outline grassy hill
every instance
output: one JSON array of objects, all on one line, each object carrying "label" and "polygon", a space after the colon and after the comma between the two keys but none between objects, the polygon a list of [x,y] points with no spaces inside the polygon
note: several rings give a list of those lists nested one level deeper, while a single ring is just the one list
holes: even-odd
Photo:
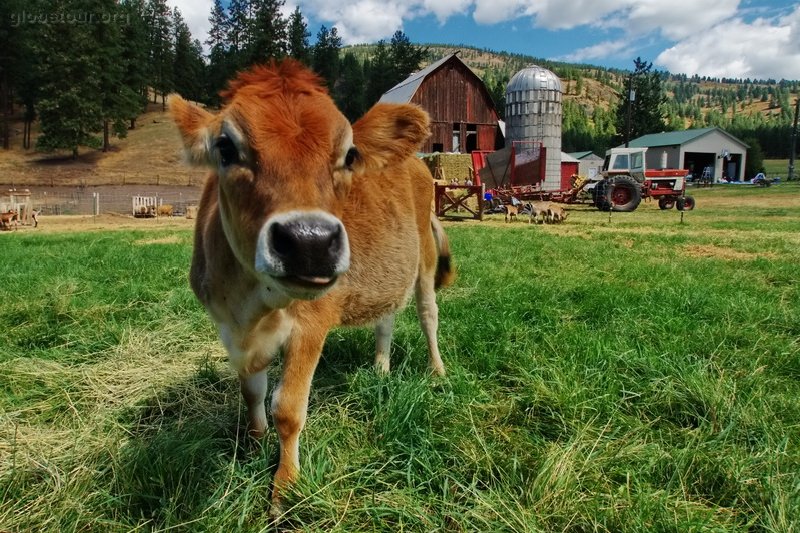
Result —
[{"label": "grassy hill", "polygon": [[[12,127],[12,150],[0,152],[0,186],[126,184],[186,185],[202,181],[203,171],[183,165],[177,132],[159,104],[153,104],[138,119],[136,128],[129,131],[127,139],[113,139],[111,150],[107,153],[85,148],[75,161],[67,153],[45,154],[21,148],[22,117],[20,113]],[[617,107],[628,72],[589,65],[557,62],[531,56],[475,48],[465,45],[422,44],[428,51],[425,65],[457,50],[461,59],[480,76],[492,75],[497,79],[508,78],[527,65],[536,64],[554,71],[562,80],[565,101],[571,101],[583,107],[590,118],[596,106],[610,112]],[[744,85],[778,89],[779,83],[741,83],[719,80],[687,79],[665,73],[665,86],[671,99],[690,86],[691,97],[682,96],[688,104],[697,106],[703,116],[712,111],[725,116],[735,113],[746,115],[760,114],[769,117],[781,111],[771,99],[747,98],[738,100],[734,97]],[[341,54],[352,53],[361,61],[370,57],[374,51],[375,45],[357,45],[343,48]],[[791,82],[790,102],[798,97],[797,82]],[[688,118],[684,123],[686,128],[694,124]],[[34,142],[38,131],[34,124]]]},{"label": "grassy hill", "polygon": [[[490,73],[497,77],[510,77],[522,68],[534,64],[550,69],[562,79],[565,100],[572,100],[585,107],[589,115],[596,105],[606,109],[614,109],[618,104],[629,73],[625,70],[609,69],[588,64],[577,64],[553,61],[533,56],[477,48],[465,45],[419,44],[428,50],[426,65],[448,54],[459,52],[459,57],[477,74],[483,78]],[[749,115],[760,114],[767,118],[780,112],[773,101],[747,98],[736,100],[735,96],[743,85],[776,91],[782,83],[771,80],[727,80],[683,77],[664,72],[665,86],[668,97],[673,100],[677,97],[679,84],[692,85],[691,95],[685,103],[696,105],[703,117],[712,111],[730,116],[734,113]],[[343,48],[341,54],[352,53],[361,61],[370,58],[375,49],[375,45],[356,45]],[[799,96],[798,83],[788,82],[790,103]],[[687,119],[684,124],[687,128],[693,126],[693,120]],[[732,109],[731,99],[736,101],[736,111]]]},{"label": "grassy hill", "polygon": [[[11,151],[0,150],[0,183],[4,186],[22,186],[47,185],[58,186],[112,184],[140,184],[183,185],[199,183],[204,175],[203,170],[190,167],[183,163],[178,133],[168,114],[161,109],[161,105],[151,104],[146,112],[137,119],[136,128],[128,131],[127,138],[112,140],[112,148],[108,153],[84,147],[75,161],[68,153],[45,154],[32,150],[22,150],[22,134],[12,135]],[[22,125],[21,121],[12,125],[12,131],[21,133]],[[34,141],[38,133],[35,125],[33,133]]]}]

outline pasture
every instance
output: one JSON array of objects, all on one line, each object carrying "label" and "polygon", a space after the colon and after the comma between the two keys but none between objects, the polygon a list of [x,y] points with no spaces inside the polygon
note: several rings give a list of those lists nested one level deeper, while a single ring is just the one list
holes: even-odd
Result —
[{"label": "pasture", "polygon": [[389,376],[373,372],[373,332],[366,329],[334,330],[328,338],[311,394],[308,423],[301,439],[301,478],[277,527],[269,522],[270,489],[277,458],[277,438],[271,426],[262,444],[249,442],[244,432],[246,410],[211,323],[187,286],[192,231],[181,225],[0,233],[0,531],[526,531],[732,531],[797,532],[800,522],[800,186],[785,184],[773,187],[727,186],[692,191],[699,207],[684,217],[647,203],[631,214],[573,208],[565,224],[546,226],[493,220],[447,224],[459,278],[440,294],[440,348],[449,375],[440,379],[427,374],[427,350],[412,305],[398,316]]}]

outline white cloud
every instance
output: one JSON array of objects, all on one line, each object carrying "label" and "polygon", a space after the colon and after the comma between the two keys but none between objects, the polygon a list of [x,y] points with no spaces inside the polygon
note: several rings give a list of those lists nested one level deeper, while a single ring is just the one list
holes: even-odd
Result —
[{"label": "white cloud", "polygon": [[[657,66],[675,72],[730,77],[748,77],[797,79],[800,74],[800,5],[787,3],[784,7],[756,8],[745,0],[381,0],[289,0],[282,11],[287,15],[298,5],[305,16],[337,29],[345,45],[388,39],[410,19],[433,16],[442,24],[454,17],[470,16],[487,32],[493,31],[492,24],[509,21],[554,31],[582,28],[586,35],[596,36],[596,43],[564,54],[558,59],[581,62],[606,59],[636,48],[636,43],[666,41],[666,49],[653,61]],[[168,0],[171,6],[179,7],[195,38],[204,41],[207,37],[212,0]],[[498,49],[502,48],[502,36],[498,36]],[[750,20],[758,13],[762,18]]]},{"label": "white cloud", "polygon": [[422,0],[420,6],[422,12],[428,12],[434,14],[439,22],[443,23],[452,16],[466,13],[472,6],[474,0]]},{"label": "white cloud", "polygon": [[168,4],[171,8],[178,7],[192,34],[193,38],[198,39],[202,44],[208,37],[208,33],[210,26],[209,18],[213,5],[213,0],[168,0]]},{"label": "white cloud", "polygon": [[477,23],[489,25],[517,18],[524,12],[526,2],[523,0],[474,0],[474,7],[473,18]]},{"label": "white cloud", "polygon": [[720,77],[740,78],[779,79],[797,79],[800,72],[800,46],[797,39],[800,34],[800,6],[792,14],[776,21],[758,19],[749,24],[737,18],[679,42],[661,53],[654,62],[672,72]]},{"label": "white cloud", "polygon": [[622,40],[605,41],[592,46],[579,49],[570,54],[556,58],[562,61],[580,63],[611,57],[630,49],[631,45],[630,41],[626,39],[620,39]]},{"label": "white cloud", "polygon": [[628,27],[633,34],[660,31],[663,36],[672,40],[678,40],[691,37],[698,33],[704,33],[715,28],[720,24],[734,16],[738,10],[739,0],[670,0],[666,2],[662,0],[640,0],[631,3],[628,20]]}]

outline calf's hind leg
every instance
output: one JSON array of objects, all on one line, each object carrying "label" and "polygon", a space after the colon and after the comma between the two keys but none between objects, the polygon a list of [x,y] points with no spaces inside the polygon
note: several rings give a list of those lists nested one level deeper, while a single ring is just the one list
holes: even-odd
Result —
[{"label": "calf's hind leg", "polygon": [[434,373],[440,376],[445,375],[445,370],[438,347],[438,307],[435,294],[433,273],[429,275],[420,276],[417,281],[415,293],[417,314],[422,329],[427,341],[429,353],[429,366]]}]

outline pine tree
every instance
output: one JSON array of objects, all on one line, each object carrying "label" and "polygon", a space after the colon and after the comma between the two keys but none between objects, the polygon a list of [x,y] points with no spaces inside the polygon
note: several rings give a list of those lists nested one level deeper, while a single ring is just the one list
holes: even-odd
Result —
[{"label": "pine tree", "polygon": [[392,69],[393,85],[397,84],[419,69],[420,64],[427,54],[427,50],[413,45],[408,38],[402,31],[398,30],[394,34],[390,42],[389,53],[392,65]]},{"label": "pine tree", "polygon": [[172,28],[172,13],[165,0],[148,0],[146,7],[147,13],[147,20],[150,30],[149,42],[150,46],[150,83],[154,90],[154,103],[156,94],[162,94],[162,109],[166,108],[165,104],[166,94],[173,90],[174,85],[173,76],[173,71],[174,54]]},{"label": "pine tree", "polygon": [[0,5],[0,135],[4,149],[10,149],[10,124],[13,107],[13,97],[14,81],[24,70],[24,58],[21,54],[23,46],[24,33],[24,27],[17,19],[22,11],[23,3],[19,0],[4,0]]},{"label": "pine tree", "polygon": [[183,96],[192,100],[199,101],[205,100],[205,92],[202,87],[202,80],[204,72],[204,65],[202,57],[202,45],[197,41],[193,40],[188,26],[184,20],[177,6],[173,11],[173,43],[174,53],[173,68],[174,90]]},{"label": "pine tree", "polygon": [[364,83],[365,81],[363,68],[352,52],[347,52],[341,62],[341,71],[338,82],[335,88],[335,99],[339,108],[346,117],[352,122],[356,120],[366,112]]},{"label": "pine tree", "polygon": [[219,105],[219,92],[224,86],[235,70],[232,64],[231,21],[224,9],[220,0],[215,0],[209,20],[211,26],[209,30],[209,37],[205,44],[210,47],[209,60],[206,70],[206,78],[205,91],[207,95],[208,102],[213,105]]},{"label": "pine tree", "polygon": [[284,4],[284,0],[252,0],[251,7],[254,16],[251,28],[251,40],[249,50],[249,64],[263,63],[271,59],[284,57],[287,52],[287,22],[280,12]]},{"label": "pine tree", "polygon": [[317,40],[312,50],[312,64],[314,71],[325,79],[331,93],[333,93],[333,89],[338,78],[340,67],[339,51],[342,45],[342,41],[335,26],[329,30],[323,25],[320,29],[317,35]]},{"label": "pine tree", "polygon": [[[100,81],[94,62],[97,56],[97,47],[88,31],[89,24],[43,25],[37,44],[37,51],[40,55],[42,64],[41,99],[38,105],[39,109],[41,134],[37,140],[37,149],[44,151],[64,149],[71,151],[73,158],[77,158],[80,146],[100,147],[102,143],[96,135],[101,129],[103,118]],[[63,6],[66,10],[79,8],[75,2],[65,1]]]},{"label": "pine tree", "polygon": [[137,115],[146,109],[148,85],[149,31],[145,23],[146,6],[144,0],[124,0],[120,5],[122,15],[126,23],[121,26],[123,76],[123,84],[136,95],[136,106],[128,118],[130,122],[130,129],[134,129]]},{"label": "pine tree", "polygon": [[365,64],[365,75],[367,79],[366,93],[365,95],[367,108],[371,107],[374,103],[378,102],[382,95],[395,85],[393,73],[393,67],[388,48],[384,40],[380,40],[377,44],[373,55],[368,65]]},{"label": "pine tree", "polygon": [[[616,129],[621,135],[620,141],[634,139],[643,135],[664,131],[667,125],[665,121],[665,106],[667,99],[662,86],[662,78],[660,74],[652,71],[652,65],[638,57],[634,61],[635,71],[629,76],[624,95],[617,109]],[[630,129],[628,132],[628,110],[630,103]],[[630,101],[631,89],[635,95],[635,100]]]},{"label": "pine tree", "polygon": [[233,72],[245,66],[247,62],[246,54],[249,47],[251,33],[250,0],[231,0],[228,10],[228,26],[227,37],[228,59],[230,66],[230,70]]},{"label": "pine tree", "polygon": [[311,59],[309,40],[310,34],[308,31],[306,22],[304,20],[299,7],[296,7],[289,19],[288,28],[288,55],[302,62],[307,65],[310,65]]},{"label": "pine tree", "polygon": [[227,44],[230,21],[220,0],[214,0],[214,4],[209,19],[211,26],[208,32],[208,39],[204,42],[213,50],[218,47],[222,50],[225,50]]},{"label": "pine tree", "polygon": [[[127,133],[127,121],[138,112],[139,103],[135,91],[125,83],[125,66],[121,29],[120,25],[111,23],[96,23],[86,25],[93,47],[94,57],[92,61],[98,79],[99,93],[99,101],[102,117],[103,136],[102,149],[108,151],[110,144],[111,128],[117,137],[124,137]],[[123,12],[115,0],[93,0],[87,4],[84,0],[84,6],[90,8],[90,12],[114,14]],[[95,95],[88,95],[89,99]]]}]

